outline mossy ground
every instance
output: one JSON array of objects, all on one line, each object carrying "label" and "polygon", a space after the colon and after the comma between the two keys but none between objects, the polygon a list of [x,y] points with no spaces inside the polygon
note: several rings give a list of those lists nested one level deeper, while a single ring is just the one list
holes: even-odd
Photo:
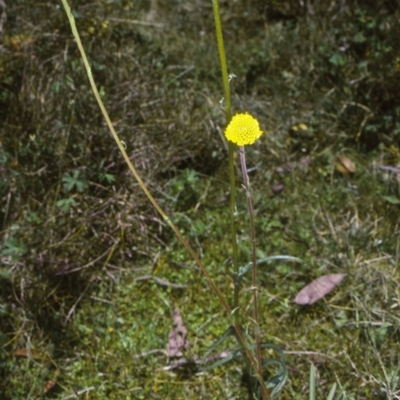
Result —
[{"label": "mossy ground", "polygon": [[[0,398],[5,399],[246,399],[240,359],[207,374],[187,369],[164,371],[169,362],[166,352],[172,310],[179,308],[188,331],[191,356],[201,356],[230,323],[192,260],[145,198],[127,170],[107,130],[90,89],[64,10],[58,2],[29,3],[25,0],[13,0],[3,12],[0,53],[0,182],[2,229],[0,283]],[[249,111],[258,118],[263,129],[270,132],[247,151],[255,207],[259,256],[286,254],[303,258],[304,264],[272,263],[260,267],[260,303],[264,339],[284,347],[290,375],[281,399],[303,399],[308,397],[308,374],[311,361],[318,367],[318,396],[323,399],[334,382],[344,389],[343,399],[399,399],[399,210],[400,200],[398,174],[380,169],[378,165],[397,166],[400,161],[400,67],[398,10],[392,2],[320,4],[316,2],[220,1],[229,70],[237,76],[232,82],[234,111]],[[118,132],[147,186],[197,251],[223,293],[231,297],[227,154],[219,132],[225,124],[221,103],[222,93],[211,2],[166,0],[71,3],[104,102]],[[297,292],[313,279],[326,273],[348,273],[346,280],[324,299],[311,306],[299,307],[292,302]],[[239,248],[241,264],[250,261],[245,200],[238,177]],[[345,175],[337,169],[338,155],[344,155],[356,164],[356,173]],[[242,308],[245,316],[251,316],[250,279],[244,278]],[[155,280],[136,281],[137,277],[152,274],[185,288],[159,285]],[[270,190],[279,183],[283,192]]]}]

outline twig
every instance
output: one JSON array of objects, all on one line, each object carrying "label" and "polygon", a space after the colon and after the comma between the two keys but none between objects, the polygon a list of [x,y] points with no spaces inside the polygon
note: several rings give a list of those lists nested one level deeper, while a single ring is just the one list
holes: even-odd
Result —
[{"label": "twig", "polygon": [[0,19],[0,33],[2,33],[3,29],[3,25],[5,24],[7,20],[7,16],[6,9],[7,7],[4,1],[2,0],[0,0],[0,6],[3,10]]},{"label": "twig", "polygon": [[184,285],[172,283],[165,280],[156,276],[150,275],[147,275],[143,276],[135,278],[135,281],[142,281],[152,279],[158,283],[159,285],[169,287],[180,289],[184,289],[187,288],[187,285]]},{"label": "twig", "polygon": [[151,26],[160,28],[164,27],[164,24],[137,20],[124,19],[111,17],[112,18],[108,18],[108,21],[131,24],[145,26]]},{"label": "twig", "polygon": [[91,280],[79,297],[71,308],[66,317],[64,323],[64,325],[66,325],[74,312],[76,308],[76,307],[86,293],[88,289],[92,282]]}]

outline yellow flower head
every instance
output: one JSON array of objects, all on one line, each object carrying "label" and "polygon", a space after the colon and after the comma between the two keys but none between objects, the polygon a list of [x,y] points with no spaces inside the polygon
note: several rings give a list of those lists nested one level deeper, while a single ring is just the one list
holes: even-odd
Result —
[{"label": "yellow flower head", "polygon": [[250,145],[254,143],[263,133],[259,126],[258,120],[254,118],[254,117],[247,113],[243,113],[239,114],[235,114],[232,118],[230,122],[225,131],[225,135],[228,140],[240,146]]}]

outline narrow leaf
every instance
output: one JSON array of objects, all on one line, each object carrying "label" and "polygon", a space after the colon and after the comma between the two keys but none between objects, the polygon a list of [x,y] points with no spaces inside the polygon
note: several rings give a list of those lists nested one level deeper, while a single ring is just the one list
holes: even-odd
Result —
[{"label": "narrow leaf", "polygon": [[[279,354],[279,358],[267,358],[263,359],[262,364],[262,368],[265,373],[265,369],[270,366],[278,366],[278,370],[275,375],[271,376],[272,371],[268,371],[268,373],[271,377],[267,380],[263,382],[268,389],[272,389],[271,394],[270,392],[271,399],[276,399],[279,394],[282,390],[287,380],[288,376],[288,371],[286,365],[285,356],[283,351],[281,347],[276,345],[272,343],[267,343],[263,342],[265,343],[261,343],[261,349],[272,349]],[[250,345],[249,348],[253,350],[255,349],[255,345]],[[261,398],[261,392],[262,391],[258,390],[258,398]]]},{"label": "narrow leaf", "polygon": [[239,349],[229,353],[226,352],[227,355],[219,360],[208,366],[203,368],[202,370],[204,371],[208,371],[220,366],[232,360],[241,354],[241,350]]},{"label": "narrow leaf", "polygon": [[400,199],[395,196],[391,195],[387,195],[389,196],[383,196],[383,199],[392,204],[396,205],[400,204]]},{"label": "narrow leaf", "polygon": [[234,327],[232,326],[230,326],[220,337],[211,347],[207,350],[202,359],[203,364],[207,358],[229,335],[234,335]]},{"label": "narrow leaf", "polygon": [[313,363],[311,363],[310,369],[309,388],[309,400],[316,400],[316,371],[315,367]]},{"label": "narrow leaf", "polygon": [[329,393],[327,400],[333,400],[334,394],[335,396],[336,388],[337,384],[335,383],[334,383]]},{"label": "narrow leaf", "polygon": [[[267,262],[276,260],[283,261],[292,261],[301,263],[304,262],[300,259],[296,257],[285,255],[278,255],[274,256],[270,256],[257,261],[257,265],[259,265]],[[241,278],[252,268],[252,263],[250,262],[244,266],[239,268],[238,276],[237,278],[240,283]]]}]

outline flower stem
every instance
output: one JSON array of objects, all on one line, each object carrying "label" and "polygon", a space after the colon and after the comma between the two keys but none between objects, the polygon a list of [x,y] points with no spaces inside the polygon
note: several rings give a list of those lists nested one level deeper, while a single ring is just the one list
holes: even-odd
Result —
[{"label": "flower stem", "polygon": [[[225,99],[226,122],[228,126],[232,116],[231,109],[231,100],[229,83],[227,66],[223,39],[218,0],[212,0],[215,24],[218,49],[222,75]],[[235,203],[236,193],[235,171],[234,164],[234,145],[229,141],[229,163],[230,185],[230,222],[233,262],[233,278],[235,282],[238,274],[238,254],[236,234],[236,223],[235,219],[236,213],[236,201]],[[235,283],[234,287],[233,304],[233,309],[236,310],[234,315],[235,323],[239,325],[239,314],[236,309],[239,307],[239,286]]]},{"label": "flower stem", "polygon": [[[241,335],[241,331],[239,328],[239,285],[237,282],[239,268],[238,263],[238,254],[236,232],[236,201],[235,203],[236,191],[235,173],[234,162],[234,145],[229,141],[229,162],[230,184],[231,191],[230,200],[231,241],[232,239],[233,265],[234,293],[233,297],[234,325],[236,330],[239,335],[239,341],[247,355],[248,358],[254,369],[261,387],[262,400],[271,398],[262,377],[261,345],[258,321],[258,296],[256,288],[254,291],[254,315],[256,322],[256,345],[257,349],[256,354],[256,362],[245,346],[244,338]],[[225,101],[226,123],[228,125],[232,117],[231,108],[231,100],[228,73],[220,17],[218,0],[212,0],[218,48],[225,96]],[[246,188],[246,195],[248,202],[252,235],[253,284],[254,289],[256,287],[257,275],[257,269],[255,249],[255,233],[253,211],[250,195],[249,184]],[[247,172],[245,163],[244,148],[241,146],[241,161],[243,153],[243,159],[242,166],[243,176],[246,176],[245,182],[248,182]]]},{"label": "flower stem", "polygon": [[257,268],[256,245],[256,239],[254,219],[254,211],[251,198],[250,184],[247,172],[245,153],[244,146],[240,146],[240,157],[243,180],[246,193],[246,199],[249,217],[251,246],[252,262],[253,266],[252,271],[253,306],[253,317],[256,325],[255,328],[256,352],[256,357],[258,365],[258,372],[262,377],[261,341],[261,337],[259,325],[258,295],[257,280]]}]

